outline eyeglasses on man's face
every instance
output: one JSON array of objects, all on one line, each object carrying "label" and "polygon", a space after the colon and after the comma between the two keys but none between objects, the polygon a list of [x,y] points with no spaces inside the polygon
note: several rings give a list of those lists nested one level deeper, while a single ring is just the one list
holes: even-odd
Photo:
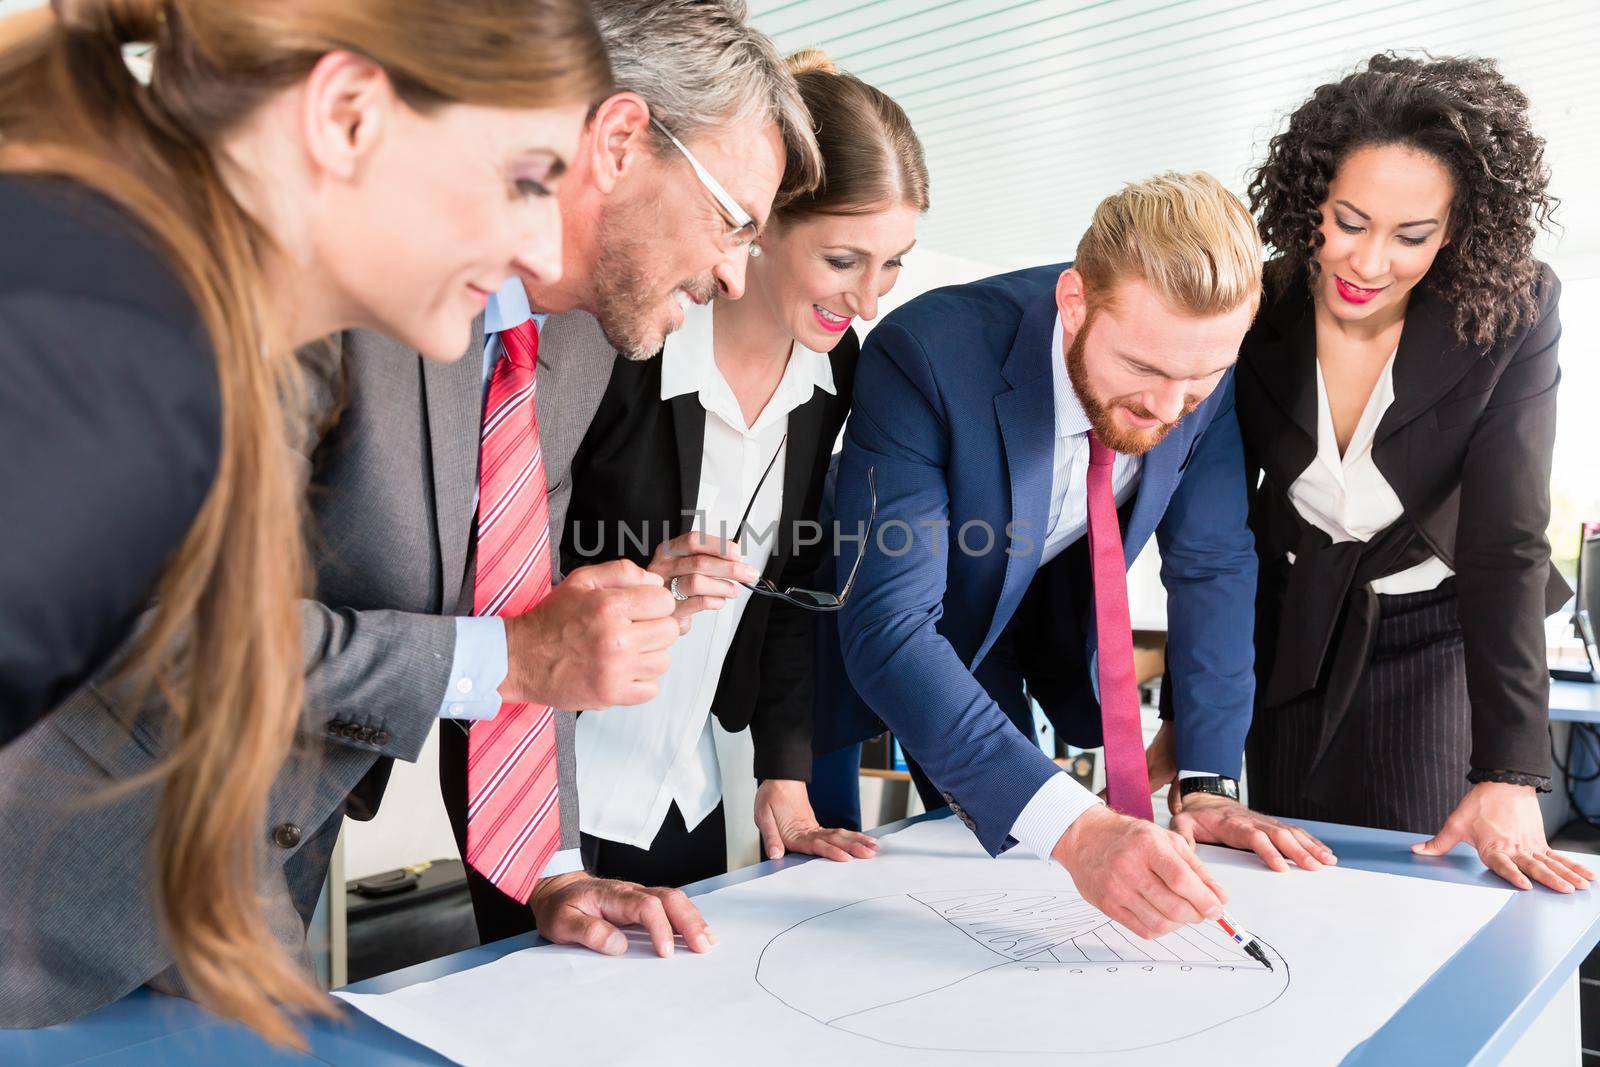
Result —
[{"label": "eyeglasses on man's face", "polygon": [[708,171],[679,139],[653,116],[650,123],[675,146],[688,162],[700,183],[712,196],[729,228],[723,239],[739,248],[751,243],[757,235],[758,224]]},{"label": "eyeglasses on man's face", "polygon": [[[781,589],[769,579],[737,583],[753,593],[783,600],[797,607],[816,612],[833,612],[842,609],[848,598],[865,554],[865,550],[873,528],[876,510],[875,467],[868,466],[867,473],[870,504],[868,518],[856,560],[841,590],[837,593],[793,587]],[[786,434],[758,483],[730,540],[736,545],[763,486],[787,440]]]}]

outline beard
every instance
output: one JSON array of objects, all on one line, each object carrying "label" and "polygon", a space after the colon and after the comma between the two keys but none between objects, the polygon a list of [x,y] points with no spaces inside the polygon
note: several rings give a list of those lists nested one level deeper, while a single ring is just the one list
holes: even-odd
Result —
[{"label": "beard", "polygon": [[1148,419],[1156,417],[1141,404],[1130,400],[1102,400],[1095,395],[1090,387],[1086,365],[1085,345],[1095,316],[1091,310],[1066,352],[1066,364],[1070,382],[1097,438],[1113,451],[1127,455],[1142,456],[1156,447],[1178,423],[1198,406],[1198,402],[1186,398],[1184,406],[1177,419],[1148,429],[1126,428],[1115,422],[1115,410],[1120,407],[1140,418]]},{"label": "beard", "polygon": [[599,250],[594,269],[594,312],[605,338],[625,358],[636,362],[650,359],[662,349],[667,331],[660,323],[675,292],[681,289],[704,303],[716,296],[717,284],[709,271],[700,277],[675,283],[664,282],[648,271],[652,245],[634,235],[645,231],[644,219],[622,218],[609,214],[602,216],[599,227]]}]

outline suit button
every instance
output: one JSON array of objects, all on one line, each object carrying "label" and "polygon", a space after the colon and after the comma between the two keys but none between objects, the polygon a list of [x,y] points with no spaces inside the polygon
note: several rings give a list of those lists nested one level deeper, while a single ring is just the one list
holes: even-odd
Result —
[{"label": "suit button", "polygon": [[298,825],[291,823],[279,824],[273,831],[272,837],[275,844],[284,849],[291,849],[296,847],[302,839],[302,830]]},{"label": "suit button", "polygon": [[374,732],[371,741],[374,745],[381,746],[387,744],[391,739],[391,734],[387,731],[379,729]]},{"label": "suit button", "polygon": [[342,731],[343,724],[338,721],[329,721],[326,725],[326,732],[332,736],[340,736]]},{"label": "suit button", "polygon": [[344,723],[342,733],[347,739],[358,740],[361,738],[363,727],[354,723]]}]

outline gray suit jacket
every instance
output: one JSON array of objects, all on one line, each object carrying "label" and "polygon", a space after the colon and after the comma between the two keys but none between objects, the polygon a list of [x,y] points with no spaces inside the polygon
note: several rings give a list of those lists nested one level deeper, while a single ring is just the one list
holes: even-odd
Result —
[{"label": "gray suit jacket", "polygon": [[[293,951],[304,952],[302,918],[321,883],[347,796],[381,759],[416,759],[444,698],[454,653],[454,613],[471,600],[471,535],[482,395],[481,322],[462,361],[437,365],[379,336],[359,331],[344,334],[335,353],[309,351],[318,408],[338,419],[305,455],[318,599],[304,602],[307,699],[300,741],[273,789],[265,831],[269,844],[259,882],[273,931]],[[154,919],[150,841],[159,787],[106,798],[107,786],[151,769],[165,750],[166,715],[160,702],[98,684],[87,686],[0,754],[0,894],[8,919],[6,951],[0,952],[0,1027],[39,1026],[71,1019],[145,984],[182,991]],[[537,412],[549,486],[552,537],[559,539],[569,495],[567,471],[610,376],[614,353],[589,315],[571,313],[550,318],[542,334]],[[558,716],[564,845],[576,847],[576,797],[570,717]]]}]

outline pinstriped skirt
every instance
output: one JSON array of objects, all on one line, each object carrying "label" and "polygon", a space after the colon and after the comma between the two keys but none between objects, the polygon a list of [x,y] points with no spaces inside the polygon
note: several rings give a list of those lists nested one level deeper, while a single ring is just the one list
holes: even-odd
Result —
[{"label": "pinstriped skirt", "polygon": [[1379,618],[1374,645],[1341,728],[1340,744],[1356,745],[1360,775],[1347,783],[1334,807],[1312,800],[1304,791],[1323,719],[1323,693],[1320,689],[1273,708],[1257,709],[1247,746],[1248,800],[1252,808],[1269,814],[1428,834],[1436,832],[1470,787],[1471,717],[1455,582],[1451,578],[1432,591],[1379,598]]}]

